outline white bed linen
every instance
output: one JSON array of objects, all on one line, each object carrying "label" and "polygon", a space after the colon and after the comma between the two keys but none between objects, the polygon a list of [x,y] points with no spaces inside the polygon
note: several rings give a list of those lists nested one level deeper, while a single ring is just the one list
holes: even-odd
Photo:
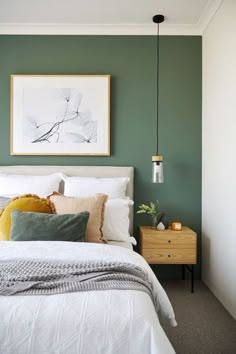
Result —
[{"label": "white bed linen", "polygon": [[[130,290],[106,290],[43,296],[0,296],[0,353],[9,354],[155,354],[172,354],[174,351],[160,324],[150,297],[145,292]],[[138,254],[128,249],[110,245],[68,242],[44,242],[40,241],[18,242],[0,241],[0,259],[33,259],[82,261],[95,260],[128,262],[139,266],[146,270],[148,278],[152,282],[155,295],[159,302],[159,314],[175,325],[174,312],[164,290],[159,283],[151,269],[143,258]]]},{"label": "white bed linen", "polygon": [[128,242],[116,241],[108,241],[106,242],[110,245],[118,246],[132,250],[133,250],[133,246],[132,243]]}]

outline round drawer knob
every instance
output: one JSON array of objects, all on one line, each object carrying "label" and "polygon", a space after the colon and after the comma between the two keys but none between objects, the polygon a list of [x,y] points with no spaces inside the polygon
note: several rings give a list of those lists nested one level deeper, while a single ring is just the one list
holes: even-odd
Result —
[{"label": "round drawer knob", "polygon": [[171,257],[171,255],[168,255],[168,257]]},{"label": "round drawer knob", "polygon": [[168,243],[171,243],[171,240],[168,240]]}]

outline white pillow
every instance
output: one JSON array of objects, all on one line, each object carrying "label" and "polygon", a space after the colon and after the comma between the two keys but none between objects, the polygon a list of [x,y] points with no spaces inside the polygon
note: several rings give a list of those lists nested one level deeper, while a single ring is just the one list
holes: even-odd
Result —
[{"label": "white pillow", "polygon": [[8,205],[11,200],[9,197],[0,196],[0,210],[3,209]]},{"label": "white pillow", "polygon": [[32,194],[36,194],[42,197],[46,197],[54,191],[59,191],[59,184],[61,180],[61,174],[59,173],[48,175],[42,176],[24,175],[0,174],[0,195],[4,196],[8,196],[10,197],[28,193]]},{"label": "white pillow", "polygon": [[72,197],[84,197],[91,196],[95,194],[100,193],[105,194],[109,196],[109,198],[126,198],[126,188],[129,181],[128,177],[107,178],[85,177],[69,177],[65,175],[62,175],[62,180],[63,178],[65,184],[64,187],[64,195]]},{"label": "white pillow", "polygon": [[129,199],[122,199],[109,199],[106,204],[104,214],[104,221],[102,229],[103,234],[103,238],[106,240],[129,242],[133,243],[135,245],[137,244],[135,238],[130,236],[129,231],[129,213],[130,211],[129,206],[133,205],[133,201]]}]

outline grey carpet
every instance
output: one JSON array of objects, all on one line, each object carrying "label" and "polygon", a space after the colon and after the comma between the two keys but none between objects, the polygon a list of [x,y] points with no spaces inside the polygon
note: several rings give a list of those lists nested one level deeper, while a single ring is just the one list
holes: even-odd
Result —
[{"label": "grey carpet", "polygon": [[164,329],[177,354],[236,354],[236,322],[206,286],[200,281],[195,281],[195,291],[192,295],[190,291],[190,285],[189,281],[174,281],[170,280],[166,281],[160,281],[166,291],[175,311],[178,327],[172,328],[163,324]]}]

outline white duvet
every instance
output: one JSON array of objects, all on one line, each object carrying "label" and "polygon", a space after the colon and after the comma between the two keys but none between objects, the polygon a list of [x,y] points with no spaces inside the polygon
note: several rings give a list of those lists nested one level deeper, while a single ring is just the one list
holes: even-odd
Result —
[{"label": "white duvet", "polygon": [[159,303],[159,312],[157,316],[150,296],[146,292],[131,290],[112,290],[69,293],[56,295],[0,296],[0,354],[173,354],[174,350],[160,325],[158,315],[169,321],[171,326],[176,324],[173,310],[165,292],[159,283],[151,269],[144,259],[138,254],[130,250],[111,245],[65,242],[45,242],[41,241],[21,242],[0,241],[0,259],[48,259],[77,261],[98,260],[128,262],[141,267],[146,270],[147,276],[152,283],[155,295]]}]

